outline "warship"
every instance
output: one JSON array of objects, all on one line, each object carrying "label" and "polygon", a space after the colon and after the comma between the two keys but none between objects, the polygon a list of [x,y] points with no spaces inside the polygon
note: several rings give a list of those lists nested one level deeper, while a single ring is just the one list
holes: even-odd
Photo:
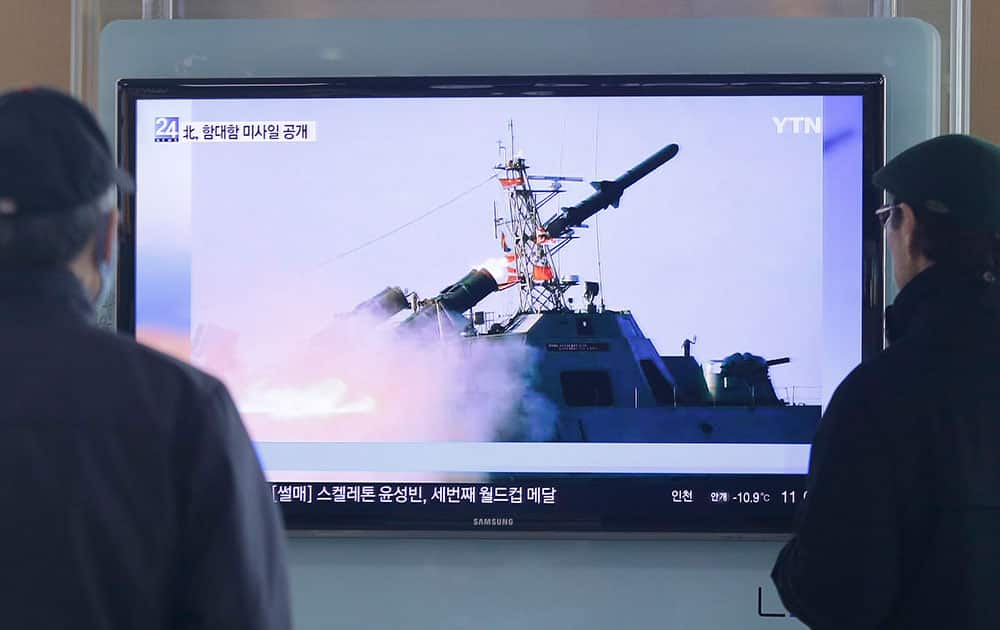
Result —
[{"label": "warship", "polygon": [[[787,356],[769,360],[744,351],[700,364],[690,353],[695,339],[683,339],[681,355],[662,355],[628,310],[610,310],[597,300],[601,290],[599,282],[582,282],[584,305],[577,309],[566,291],[581,284],[578,275],[559,276],[555,255],[575,240],[588,219],[608,207],[618,208],[626,190],[677,156],[681,147],[670,143],[615,179],[590,182],[595,192],[573,205],[562,208],[543,221],[541,212],[565,191],[561,183],[583,178],[531,174],[524,156],[508,157],[502,145],[497,178],[506,198],[507,213],[494,212],[495,233],[503,254],[500,264],[474,269],[432,297],[423,299],[398,287],[388,287],[355,308],[353,314],[386,321],[392,320],[399,334],[420,330],[467,344],[520,344],[533,349],[530,386],[556,408],[552,425],[544,434],[552,441],[585,442],[810,444],[821,414],[819,404],[799,404],[779,397],[769,375],[771,368],[789,363]],[[476,310],[476,306],[491,294],[514,289],[519,295],[517,311],[503,315]],[[496,437],[497,441],[531,440],[522,429],[525,419],[512,418],[509,428]]]}]

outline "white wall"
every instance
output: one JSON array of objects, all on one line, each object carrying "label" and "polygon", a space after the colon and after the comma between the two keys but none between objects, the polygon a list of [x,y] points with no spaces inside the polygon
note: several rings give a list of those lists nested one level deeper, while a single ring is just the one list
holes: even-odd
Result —
[{"label": "white wall", "polygon": [[763,588],[762,609],[765,613],[785,614],[769,581],[769,571],[780,544],[763,542],[675,541],[310,539],[292,538],[290,548],[295,626],[303,630],[330,630],[336,628],[406,628],[412,630],[522,629],[551,628],[580,630],[673,629],[779,629],[803,627],[796,621],[783,617],[766,617],[758,614],[758,587]]}]

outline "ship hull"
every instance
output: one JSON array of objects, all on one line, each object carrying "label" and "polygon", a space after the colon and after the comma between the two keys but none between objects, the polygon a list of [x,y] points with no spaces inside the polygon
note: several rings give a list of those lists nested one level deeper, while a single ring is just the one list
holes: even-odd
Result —
[{"label": "ship hull", "polygon": [[554,440],[566,442],[643,443],[725,443],[810,444],[814,435],[820,418],[820,407],[811,405],[776,407],[688,407],[624,409],[617,408],[570,411],[560,414]]}]

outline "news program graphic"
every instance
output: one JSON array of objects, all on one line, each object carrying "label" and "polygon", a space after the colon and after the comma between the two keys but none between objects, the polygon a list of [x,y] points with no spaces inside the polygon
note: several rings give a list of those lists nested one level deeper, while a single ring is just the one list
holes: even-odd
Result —
[{"label": "news program graphic", "polygon": [[778,134],[783,134],[788,133],[796,135],[822,135],[822,117],[810,117],[799,116],[795,117],[772,117],[772,121]]},{"label": "news program graphic", "polygon": [[729,491],[713,491],[711,494],[711,503],[729,503]]},{"label": "news program graphic", "polygon": [[229,143],[233,142],[248,143],[313,142],[317,139],[317,125],[315,121],[215,121],[211,122],[186,122],[181,129],[181,143]]},{"label": "news program graphic", "polygon": [[161,142],[178,143],[180,137],[179,132],[180,126],[179,121],[179,117],[173,116],[165,116],[163,117],[155,117],[154,122],[155,129],[154,136],[154,141],[159,143]]}]

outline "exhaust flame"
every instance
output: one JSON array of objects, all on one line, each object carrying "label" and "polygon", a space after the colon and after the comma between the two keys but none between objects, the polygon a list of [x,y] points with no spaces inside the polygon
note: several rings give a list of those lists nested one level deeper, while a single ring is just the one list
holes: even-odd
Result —
[{"label": "exhaust flame", "polygon": [[487,260],[474,267],[474,268],[483,270],[490,274],[498,285],[502,285],[509,281],[509,272],[508,268],[511,263],[503,257],[495,257]]},{"label": "exhaust flame", "polygon": [[348,400],[348,385],[338,378],[330,378],[323,381],[311,384],[298,386],[279,386],[275,387],[259,384],[250,387],[245,395],[240,406],[241,412],[251,414],[264,414],[277,417],[294,418],[320,417],[347,414],[373,413],[376,409],[376,402],[371,396],[365,396],[352,400]]}]

